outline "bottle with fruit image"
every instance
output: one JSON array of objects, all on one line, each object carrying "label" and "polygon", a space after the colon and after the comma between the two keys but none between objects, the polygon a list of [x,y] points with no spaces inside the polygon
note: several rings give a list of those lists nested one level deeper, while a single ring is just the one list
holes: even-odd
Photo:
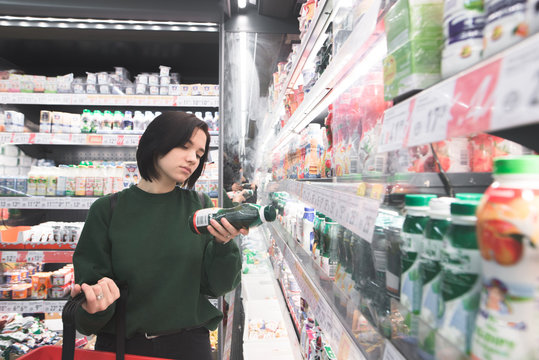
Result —
[{"label": "bottle with fruit image", "polygon": [[478,202],[460,200],[451,204],[451,223],[444,238],[444,246],[441,256],[442,271],[441,280],[441,296],[440,309],[438,313],[439,333],[443,338],[436,338],[436,354],[438,358],[447,358],[447,352],[451,351],[441,339],[449,340],[461,353],[469,354],[471,347],[471,339],[474,329],[475,320],[477,313],[481,288],[481,265],[476,233],[476,211]]},{"label": "bottle with fruit image", "polygon": [[401,277],[400,296],[400,302],[409,313],[406,319],[406,324],[413,339],[417,336],[418,324],[415,315],[419,315],[421,309],[422,291],[421,279],[419,269],[419,258],[422,250],[423,238],[423,233],[428,220],[427,212],[429,208],[428,206],[431,199],[436,198],[436,195],[408,194],[405,196],[406,216],[403,224],[402,235]]},{"label": "bottle with fruit image", "polygon": [[526,156],[495,158],[493,174],[495,181],[486,191],[481,201],[477,214],[477,233],[483,269],[483,280],[479,315],[477,316],[475,332],[473,336],[472,358],[476,360],[525,359],[539,359],[539,271],[539,156]]}]

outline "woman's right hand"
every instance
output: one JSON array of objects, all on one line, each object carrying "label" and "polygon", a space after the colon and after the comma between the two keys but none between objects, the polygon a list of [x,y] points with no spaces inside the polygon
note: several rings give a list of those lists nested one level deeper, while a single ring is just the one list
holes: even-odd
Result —
[{"label": "woman's right hand", "polygon": [[91,285],[84,283],[81,285],[75,284],[71,291],[71,296],[73,297],[77,295],[82,291],[85,293],[86,301],[81,304],[82,308],[89,313],[92,314],[105,310],[120,297],[120,292],[118,287],[112,279],[104,277],[97,282],[97,284]]}]

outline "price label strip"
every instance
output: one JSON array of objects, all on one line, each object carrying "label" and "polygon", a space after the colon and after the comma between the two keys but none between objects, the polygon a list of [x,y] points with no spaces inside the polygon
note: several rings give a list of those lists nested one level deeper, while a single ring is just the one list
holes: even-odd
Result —
[{"label": "price label strip", "polygon": [[491,122],[491,129],[500,129],[509,126],[515,126],[534,123],[539,120],[539,64],[537,60],[539,57],[539,36],[536,35],[515,46],[515,51],[504,57],[502,61],[499,80],[496,91],[492,121]]},{"label": "price label strip", "polygon": [[10,263],[17,262],[18,260],[18,254],[20,254],[16,251],[2,251],[1,254],[1,262],[4,263]]},{"label": "price label strip", "polygon": [[67,301],[65,300],[57,300],[55,301],[43,301],[43,312],[48,313],[61,313]]},{"label": "price label strip", "polygon": [[45,259],[44,252],[42,251],[28,251],[26,259],[27,262],[34,263],[40,263],[44,262],[44,257]]},{"label": "price label strip", "polygon": [[396,150],[403,148],[406,134],[408,127],[408,121],[414,105],[414,99],[409,103],[404,103],[393,107],[385,111],[383,120],[381,133],[378,146],[378,152],[384,152]]},{"label": "price label strip", "polygon": [[390,341],[386,339],[385,343],[385,347],[383,356],[382,360],[406,360],[406,359],[395,347]]},{"label": "price label strip", "polygon": [[377,200],[362,197],[325,188],[314,186],[303,186],[302,193],[302,201],[310,204],[318,211],[323,213],[350,230],[370,242],[373,234],[375,221],[378,213],[379,203]]},{"label": "price label strip", "polygon": [[452,107],[454,90],[455,90],[455,80],[451,81],[447,81],[425,93],[421,93],[417,98],[413,111],[412,116],[407,146],[421,145],[446,139],[448,123],[451,119],[450,111]]}]

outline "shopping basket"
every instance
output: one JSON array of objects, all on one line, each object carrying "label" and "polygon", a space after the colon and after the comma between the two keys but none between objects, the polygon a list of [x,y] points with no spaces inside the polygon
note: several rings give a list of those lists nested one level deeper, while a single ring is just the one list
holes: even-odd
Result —
[{"label": "shopping basket", "polygon": [[116,354],[108,352],[95,351],[79,349],[75,349],[75,338],[76,334],[75,317],[75,313],[77,309],[85,300],[84,293],[81,293],[68,301],[64,307],[62,314],[63,328],[63,346],[46,346],[40,347],[19,358],[19,360],[118,360],[141,360],[158,359],[156,358],[126,354],[125,353],[126,311],[127,293],[127,288],[124,286],[120,286],[120,297],[117,303],[117,315],[116,327],[117,341]]}]

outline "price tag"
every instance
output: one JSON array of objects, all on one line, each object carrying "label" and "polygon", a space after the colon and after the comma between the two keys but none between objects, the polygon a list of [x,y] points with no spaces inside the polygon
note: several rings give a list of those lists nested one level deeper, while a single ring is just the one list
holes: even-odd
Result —
[{"label": "price tag", "polygon": [[103,136],[101,135],[93,135],[93,134],[87,136],[87,143],[90,144],[95,145],[99,145],[103,144]]},{"label": "price tag", "polygon": [[28,133],[14,133],[12,140],[12,143],[17,144],[28,144],[29,142],[30,134]]},{"label": "price tag", "polygon": [[111,146],[116,146],[117,144],[117,136],[115,135],[103,135],[103,138],[102,145]]},{"label": "price tag", "polygon": [[53,301],[45,300],[47,301],[43,301],[43,312],[48,313],[61,313],[67,301],[63,300],[59,300]]},{"label": "price tag", "polygon": [[407,146],[411,146],[440,141],[446,139],[448,123],[451,119],[450,111],[452,107],[453,100],[453,96],[455,89],[455,80],[451,81],[447,81],[418,96],[413,110]]},{"label": "price tag", "polygon": [[44,252],[42,251],[28,251],[26,259],[27,262],[34,263],[40,263],[44,262]]},{"label": "price tag", "polygon": [[383,356],[383,360],[405,360],[405,358],[395,347],[390,341],[386,339],[385,343],[385,347]]},{"label": "price tag", "polygon": [[12,198],[10,201],[10,208],[17,209],[17,208],[21,208],[22,202],[23,202],[22,198]]},{"label": "price tag", "polygon": [[0,313],[6,313],[10,311],[8,311],[9,303],[11,302],[4,301],[0,301]]},{"label": "price tag", "polygon": [[397,105],[385,111],[382,126],[378,147],[378,152],[386,152],[400,149],[404,146],[404,142],[408,126],[408,121],[414,105],[414,99],[409,103],[405,103]]},{"label": "price tag", "polygon": [[538,120],[539,104],[539,64],[537,63],[539,44],[538,38],[534,37],[526,40],[502,60],[499,80],[496,91],[491,125],[491,129],[496,129],[534,123]]},{"label": "price tag", "polygon": [[124,146],[137,146],[139,142],[139,136],[137,135],[125,135],[124,138]]},{"label": "price tag", "polygon": [[53,135],[50,133],[36,133],[35,136],[35,144],[51,144],[52,142]]},{"label": "price tag", "polygon": [[17,312],[18,305],[17,302],[12,301],[8,301],[7,303],[6,301],[6,312],[11,312],[9,313],[16,312]]},{"label": "price tag", "polygon": [[53,143],[58,144],[70,144],[71,140],[70,134],[54,134],[53,141]]},{"label": "price tag", "polygon": [[73,134],[72,137],[72,142],[73,144],[82,145],[86,145],[87,141],[87,135],[83,134]]},{"label": "price tag", "polygon": [[0,208],[10,208],[7,206],[9,198],[0,198]]},{"label": "price tag", "polygon": [[25,301],[23,304],[23,308],[24,308],[23,312],[28,313],[42,313],[43,311],[43,301],[41,300],[36,300],[34,301]]},{"label": "price tag", "polygon": [[50,209],[54,209],[58,208],[58,204],[60,201],[59,199],[55,198],[47,198],[45,199],[44,200],[44,204],[43,208]]},{"label": "price tag", "polygon": [[81,209],[82,207],[82,203],[81,205],[82,199],[78,198],[71,198],[70,204],[70,208],[75,209]]},{"label": "price tag", "polygon": [[212,147],[218,147],[219,145],[219,137],[217,136],[211,136],[210,145]]},{"label": "price tag", "polygon": [[8,262],[12,263],[13,262],[17,262],[18,258],[18,252],[16,251],[2,251],[1,254],[1,259],[2,263],[6,263]]},{"label": "price tag", "polygon": [[12,133],[0,133],[0,145],[5,144],[7,144],[11,142]]},{"label": "price tag", "polygon": [[38,197],[31,197],[25,199],[25,203],[22,204],[21,207],[29,209],[36,209],[41,208],[42,201],[45,201],[45,199]]}]

